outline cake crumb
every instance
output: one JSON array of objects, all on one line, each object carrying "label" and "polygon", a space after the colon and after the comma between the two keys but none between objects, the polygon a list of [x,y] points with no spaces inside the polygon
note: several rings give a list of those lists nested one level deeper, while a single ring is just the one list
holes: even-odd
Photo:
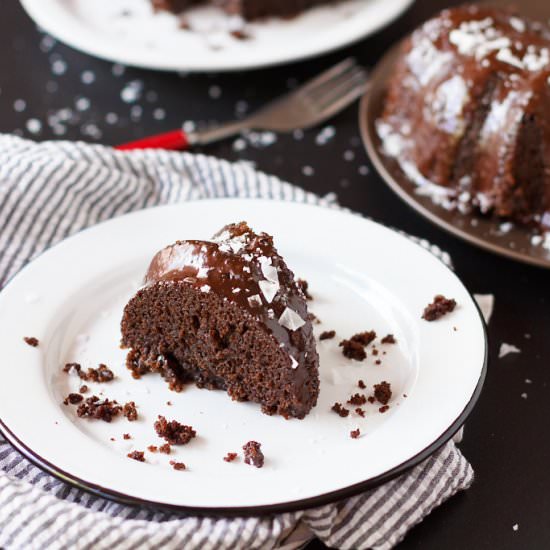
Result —
[{"label": "cake crumb", "polygon": [[342,340],[338,345],[343,348],[342,352],[345,357],[359,361],[363,361],[367,356],[363,345],[357,342],[350,340]]},{"label": "cake crumb", "polygon": [[154,453],[158,452],[158,447],[155,445],[149,445],[147,448],[149,452]]},{"label": "cake crumb", "polygon": [[449,313],[453,311],[457,305],[455,299],[449,299],[440,294],[435,296],[433,302],[427,306],[425,308],[421,317],[427,321],[432,321],[436,320]]},{"label": "cake crumb", "polygon": [[395,344],[396,342],[396,340],[393,334],[388,334],[381,339],[381,343],[384,344]]},{"label": "cake crumb", "polygon": [[375,403],[376,400],[374,396],[369,396],[367,399],[367,401],[371,404]]},{"label": "cake crumb", "polygon": [[136,421],[138,418],[138,414],[136,406],[134,401],[129,401],[131,402],[126,403],[123,408],[123,414],[127,419],[129,422]]},{"label": "cake crumb", "polygon": [[351,399],[348,399],[347,404],[359,406],[360,405],[364,405],[367,401],[367,400],[366,396],[362,394],[356,393],[349,398]]},{"label": "cake crumb", "polygon": [[356,414],[364,418],[365,416],[365,411],[361,408],[359,407],[355,409]]},{"label": "cake crumb", "polygon": [[176,445],[184,445],[190,442],[194,438],[196,437],[196,431],[190,426],[184,425],[175,420],[169,421],[168,422],[164,416],[159,415],[157,420],[154,425],[157,434],[171,444]]},{"label": "cake crumb", "polygon": [[392,395],[391,384],[383,380],[380,384],[374,384],[374,396],[378,402],[385,406],[390,400]]},{"label": "cake crumb", "polygon": [[172,466],[174,470],[179,471],[187,470],[186,469],[186,465],[182,462],[177,462],[172,460],[171,462],[170,460],[170,465]]},{"label": "cake crumb", "polygon": [[87,393],[88,389],[88,387],[87,385],[83,385],[79,388],[79,392],[82,394]]},{"label": "cake crumb", "polygon": [[238,456],[238,454],[234,452],[228,452],[224,458],[222,459],[226,462],[233,462]]},{"label": "cake crumb", "polygon": [[359,380],[358,380],[357,384],[360,389],[366,389],[366,385],[364,381],[361,379]]},{"label": "cake crumb", "polygon": [[91,419],[103,420],[104,421],[110,423],[113,417],[117,416],[121,412],[122,408],[115,400],[101,399],[95,395],[88,398],[77,407],[77,415],[80,417],[87,417]]},{"label": "cake crumb", "polygon": [[264,463],[264,456],[261,450],[261,444],[255,441],[249,441],[243,446],[244,454],[244,460],[246,464],[255,466],[255,467],[259,468],[263,467]]},{"label": "cake crumb", "polygon": [[372,330],[370,331],[366,331],[353,335],[350,339],[351,341],[356,342],[364,346],[366,346],[376,339],[376,332]]},{"label": "cake crumb", "polygon": [[33,337],[24,337],[23,339],[26,344],[32,347],[38,347],[39,345],[39,341],[37,338]]},{"label": "cake crumb", "polygon": [[169,455],[171,452],[171,447],[169,443],[168,443],[161,445],[159,448],[159,452]]},{"label": "cake crumb", "polygon": [[68,404],[74,405],[79,403],[84,399],[82,395],[75,393],[71,393],[64,399],[63,403],[66,405],[70,405]]},{"label": "cake crumb", "polygon": [[349,410],[342,406],[341,403],[335,402],[331,409],[331,410],[335,412],[341,417],[347,417],[349,414]]},{"label": "cake crumb", "polygon": [[389,405],[383,405],[383,406],[379,408],[379,412],[381,413],[385,413],[390,407]]},{"label": "cake crumb", "polygon": [[324,331],[320,334],[319,339],[320,340],[325,340],[334,338],[336,334],[335,330],[331,330],[329,331]]},{"label": "cake crumb", "polygon": [[313,298],[311,294],[309,292],[309,285],[307,281],[303,279],[300,278],[296,280],[296,283],[298,287],[302,292],[307,300],[311,301]]},{"label": "cake crumb", "polygon": [[360,434],[360,429],[356,428],[358,429],[353,430],[350,432],[350,436],[352,439],[356,439],[359,438]]},{"label": "cake crumb", "polygon": [[379,359],[378,358],[375,362],[376,365],[381,365],[381,360]]},{"label": "cake crumb", "polygon": [[145,462],[144,452],[142,451],[133,451],[129,453],[126,456],[134,460],[141,462]]},{"label": "cake crumb", "polygon": [[128,433],[124,433],[123,435],[123,439],[126,440],[130,440],[131,438],[130,434]]}]

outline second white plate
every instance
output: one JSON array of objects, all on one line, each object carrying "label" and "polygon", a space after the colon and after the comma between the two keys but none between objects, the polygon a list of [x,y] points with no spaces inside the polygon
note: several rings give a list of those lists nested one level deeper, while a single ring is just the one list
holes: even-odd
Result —
[{"label": "second white plate", "polygon": [[105,59],[130,65],[153,69],[189,71],[221,71],[251,69],[295,61],[322,54],[350,44],[373,33],[397,17],[411,4],[413,0],[346,0],[338,4],[315,8],[291,20],[273,19],[247,25],[248,39],[236,39],[229,31],[231,25],[226,16],[214,8],[199,8],[191,11],[188,19],[196,32],[181,30],[177,17],[166,13],[153,15],[150,2],[144,0],[21,0],[22,4],[32,18],[45,30],[74,48]]},{"label": "second white plate", "polygon": [[[474,301],[456,276],[429,252],[404,237],[377,224],[351,214],[308,205],[255,200],[213,200],[156,208],[121,217],[77,234],[51,249],[20,272],[0,294],[0,346],[10,363],[3,366],[0,390],[0,427],[7,438],[27,456],[51,472],[92,491],[115,498],[210,512],[243,513],[288,510],[314,505],[359,492],[417,463],[451,437],[464,421],[480,391],[487,361],[484,325]],[[245,219],[255,228],[273,234],[277,246],[295,273],[308,279],[314,298],[310,308],[322,321],[315,331],[335,329],[338,338],[319,342],[321,389],[318,405],[303,421],[264,416],[257,404],[232,402],[225,392],[201,390],[190,384],[181,394],[170,392],[158,374],[134,380],[124,366],[125,353],[119,349],[121,309],[140,284],[150,258],[159,248],[180,238],[207,238],[226,223]],[[132,424],[121,417],[110,424],[77,418],[74,407],[62,405],[63,397],[80,386],[78,378],[61,372],[64,363],[76,361],[87,367],[106,362],[118,377],[111,383],[90,386],[92,391],[122,402],[135,400],[141,418]],[[152,426],[159,413],[192,425],[199,437],[169,456],[146,452],[146,464],[127,459],[127,452],[161,444]],[[371,394],[373,385],[383,380],[391,382],[394,394],[388,412],[380,414],[378,405],[367,405],[365,419],[352,412],[346,419],[330,411],[334,401],[344,403],[355,392]],[[380,337],[393,332],[397,345],[376,344],[380,352],[361,363],[343,358],[338,341],[357,332],[374,328]],[[260,441],[267,464],[261,469],[221,460],[228,451],[239,452],[248,440]],[[459,307],[451,314],[432,324],[419,319],[423,309],[438,292],[457,300]],[[38,337],[41,346],[33,349],[23,342],[24,335]],[[186,462],[188,471],[173,471],[169,459]],[[352,440],[349,431],[360,428],[362,437]],[[356,386],[361,378],[369,388],[363,392]]]}]

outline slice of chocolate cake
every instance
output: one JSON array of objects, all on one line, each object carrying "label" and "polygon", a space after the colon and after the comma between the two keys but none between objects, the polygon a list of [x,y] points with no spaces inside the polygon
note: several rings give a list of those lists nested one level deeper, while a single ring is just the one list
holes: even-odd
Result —
[{"label": "slice of chocolate cake", "polygon": [[244,222],[226,226],[210,241],[179,241],[155,254],[145,278],[145,284],[126,306],[121,324],[123,348],[131,348],[126,362],[136,378],[149,371],[161,373],[173,390],[180,391],[186,382],[195,382],[198,387],[225,390],[234,400],[260,402],[264,413],[302,418],[315,406],[319,391],[318,358],[305,298],[292,273],[273,245],[272,237],[264,233],[256,234]]}]

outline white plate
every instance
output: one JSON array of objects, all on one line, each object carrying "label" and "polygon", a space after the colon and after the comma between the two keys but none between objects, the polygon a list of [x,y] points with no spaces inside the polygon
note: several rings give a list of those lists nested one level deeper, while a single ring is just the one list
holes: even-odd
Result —
[{"label": "white plate", "polygon": [[[128,500],[212,511],[251,513],[304,507],[358,492],[412,466],[450,438],[465,420],[481,388],[486,362],[486,341],[483,321],[473,299],[455,275],[427,251],[397,233],[358,216],[313,206],[256,200],[209,200],[151,209],[120,217],[73,236],[39,257],[17,275],[0,294],[0,349],[8,361],[4,366],[0,388],[0,423],[6,436],[30,458],[55,474],[94,491]],[[274,235],[276,244],[295,272],[308,280],[315,298],[310,308],[322,321],[315,331],[335,329],[339,338],[319,343],[321,390],[318,406],[302,421],[264,415],[256,404],[232,402],[225,392],[202,390],[190,385],[180,394],[169,391],[161,376],[151,374],[134,381],[124,366],[125,353],[118,348],[122,308],[138,286],[154,252],[177,239],[207,238],[225,223],[243,220]],[[61,373],[62,365],[74,360],[86,367],[106,363],[117,373],[115,382],[90,387],[122,402],[136,400],[141,420],[131,423],[121,417],[110,424],[76,418],[75,407],[61,405],[63,398],[79,386],[77,377]],[[161,443],[152,426],[158,413],[194,426],[199,437],[170,456],[146,453],[147,464],[126,457],[129,451]],[[381,415],[376,405],[367,405],[364,420],[354,413],[343,419],[330,410],[333,402],[344,402],[356,391],[358,378],[371,386],[383,380],[391,382],[394,394],[389,411]],[[381,336],[393,332],[399,344],[377,346],[388,352],[359,363],[344,358],[337,344],[340,338],[373,328]],[[221,460],[228,451],[238,452],[248,440],[260,441],[267,460],[263,469]],[[421,312],[437,292],[456,299],[459,305],[453,313],[431,324],[420,319]],[[169,458],[187,463],[189,471],[177,472],[168,465]],[[23,342],[24,335],[38,337],[41,345],[34,349]],[[350,429],[361,428],[361,438],[350,439]],[[134,437],[128,442],[121,438],[126,431]]]},{"label": "white plate", "polygon": [[336,5],[315,8],[291,20],[273,19],[247,25],[247,31],[251,38],[246,40],[235,39],[230,33],[231,19],[212,8],[196,8],[187,18],[197,31],[191,32],[180,29],[177,18],[167,12],[153,15],[149,0],[20,0],[29,15],[45,30],[76,49],[106,59],[130,65],[154,69],[193,71],[220,71],[249,69],[290,62],[322,54],[350,44],[371,34],[398,17],[414,0],[348,0]]}]

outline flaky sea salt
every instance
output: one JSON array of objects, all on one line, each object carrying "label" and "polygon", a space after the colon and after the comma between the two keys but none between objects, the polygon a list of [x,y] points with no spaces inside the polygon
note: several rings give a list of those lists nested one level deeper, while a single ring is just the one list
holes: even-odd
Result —
[{"label": "flaky sea salt", "polygon": [[258,284],[263,295],[267,303],[271,303],[276,295],[280,287],[278,282],[274,282],[266,280],[261,280]]},{"label": "flaky sea salt", "polygon": [[514,345],[506,343],[503,342],[500,347],[498,357],[501,358],[509,354],[514,353],[521,353],[520,349]]},{"label": "flaky sea salt", "polygon": [[479,306],[485,321],[488,324],[492,315],[494,307],[494,295],[490,294],[474,294],[474,298]]},{"label": "flaky sea salt", "polygon": [[286,307],[279,319],[279,324],[285,328],[292,331],[296,330],[302,327],[306,322],[293,310],[288,307]]},{"label": "flaky sea salt", "polygon": [[262,304],[262,302],[259,294],[256,294],[249,297],[248,298],[248,302],[251,308],[252,307],[260,307]]},{"label": "flaky sea salt", "polygon": [[294,369],[298,368],[299,364],[297,360],[292,356],[290,356],[291,362],[291,368]]}]

